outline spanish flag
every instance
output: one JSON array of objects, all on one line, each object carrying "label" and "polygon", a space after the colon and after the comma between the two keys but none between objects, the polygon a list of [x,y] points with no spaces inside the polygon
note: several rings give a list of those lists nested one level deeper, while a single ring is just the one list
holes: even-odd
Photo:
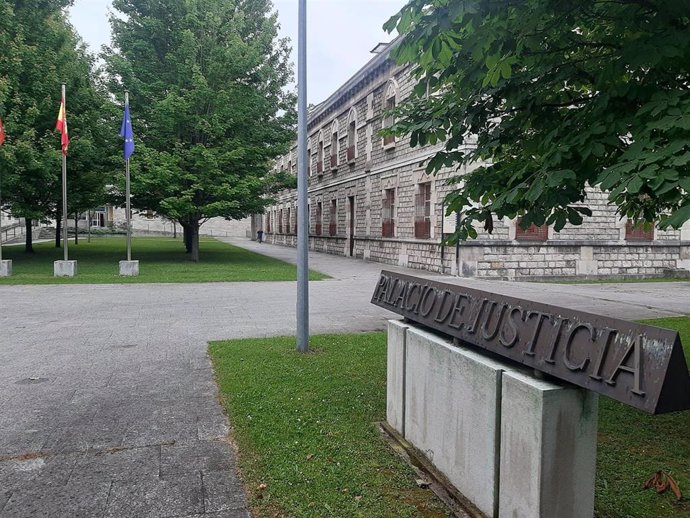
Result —
[{"label": "spanish flag", "polygon": [[61,142],[63,154],[66,156],[68,151],[70,139],[69,138],[67,122],[66,113],[66,106],[64,97],[63,96],[61,103],[56,126],[56,130],[62,134]]},{"label": "spanish flag", "polygon": [[5,142],[6,137],[5,130],[2,118],[0,116],[0,145],[3,145]]}]

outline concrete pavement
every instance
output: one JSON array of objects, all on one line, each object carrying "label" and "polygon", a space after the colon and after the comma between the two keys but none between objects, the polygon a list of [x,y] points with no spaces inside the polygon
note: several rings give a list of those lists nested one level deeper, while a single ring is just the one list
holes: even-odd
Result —
[{"label": "concrete pavement", "polygon": [[[291,282],[218,284],[2,286],[0,295],[0,518],[14,517],[237,517],[248,516],[246,499],[236,474],[234,453],[227,440],[229,425],[220,405],[207,350],[208,340],[294,334],[295,321],[295,284]],[[545,285],[467,280],[447,277],[447,281],[630,319],[690,314],[690,283],[660,283],[609,285]],[[311,268],[329,274],[333,279],[311,283],[311,329],[314,334],[380,330],[391,314],[368,303],[379,272],[384,265],[322,254],[311,254]],[[243,240],[228,241],[294,263],[295,250]]]}]

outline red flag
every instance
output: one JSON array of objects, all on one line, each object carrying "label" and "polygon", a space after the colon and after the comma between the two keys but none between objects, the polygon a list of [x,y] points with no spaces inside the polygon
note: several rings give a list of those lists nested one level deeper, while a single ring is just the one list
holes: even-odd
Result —
[{"label": "red flag", "polygon": [[0,145],[4,144],[5,143],[6,137],[4,125],[1,116],[0,119]]},{"label": "red flag", "polygon": [[66,106],[64,96],[61,103],[56,126],[56,130],[62,134],[61,142],[63,155],[67,155],[68,150],[70,141],[68,132],[66,112]]}]

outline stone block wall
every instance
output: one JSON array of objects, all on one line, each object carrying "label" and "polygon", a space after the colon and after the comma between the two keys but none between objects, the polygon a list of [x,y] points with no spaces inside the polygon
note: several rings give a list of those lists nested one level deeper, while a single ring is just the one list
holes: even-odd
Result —
[{"label": "stone block wall", "polygon": [[[350,253],[349,240],[354,238],[354,256],[372,261],[458,275],[519,280],[546,278],[657,276],[678,268],[690,269],[690,225],[683,231],[655,231],[650,242],[626,242],[626,221],[620,218],[615,207],[608,204],[607,195],[596,188],[588,188],[586,204],[593,212],[581,226],[566,225],[559,233],[550,228],[546,242],[518,241],[516,220],[496,219],[491,235],[478,227],[478,239],[455,246],[441,246],[444,237],[455,232],[455,217],[445,217],[444,200],[453,187],[446,182],[449,178],[464,174],[480,164],[445,170],[431,178],[425,172],[425,165],[439,147],[411,148],[407,137],[386,146],[378,133],[384,125],[384,107],[390,92],[395,92],[396,104],[400,104],[411,92],[415,82],[408,69],[395,66],[385,52],[376,57],[328,99],[310,111],[309,133],[311,174],[309,181],[310,229],[311,249],[342,255]],[[264,230],[269,219],[271,231],[266,234],[267,241],[295,247],[295,238],[279,235],[277,221],[282,209],[284,220],[289,207],[293,221],[283,224],[283,234],[292,234],[297,203],[295,191],[284,191],[264,216]],[[431,235],[427,240],[415,237],[416,195],[423,183],[431,183]],[[394,236],[382,237],[384,195],[388,188],[395,192]],[[356,157],[353,164],[347,161],[348,130],[351,119],[356,121]],[[290,153],[276,162],[276,168],[285,170],[289,165],[296,173],[297,152],[296,144]],[[333,130],[338,131],[339,159],[335,170],[329,164]],[[328,236],[331,200],[337,201],[337,236]],[[316,173],[318,141],[323,141],[323,173]],[[321,236],[316,236],[317,203],[322,203]],[[350,201],[354,196],[354,236],[350,235]]]}]

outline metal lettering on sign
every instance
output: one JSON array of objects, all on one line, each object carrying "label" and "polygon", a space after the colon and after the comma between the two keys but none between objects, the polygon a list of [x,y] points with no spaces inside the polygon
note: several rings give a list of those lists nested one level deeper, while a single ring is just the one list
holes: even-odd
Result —
[{"label": "metal lettering on sign", "polygon": [[375,289],[371,302],[401,315],[408,319],[456,338],[464,342],[506,357],[554,377],[591,390],[652,414],[657,414],[690,409],[690,377],[678,332],[629,322],[449,284],[383,271]]}]

